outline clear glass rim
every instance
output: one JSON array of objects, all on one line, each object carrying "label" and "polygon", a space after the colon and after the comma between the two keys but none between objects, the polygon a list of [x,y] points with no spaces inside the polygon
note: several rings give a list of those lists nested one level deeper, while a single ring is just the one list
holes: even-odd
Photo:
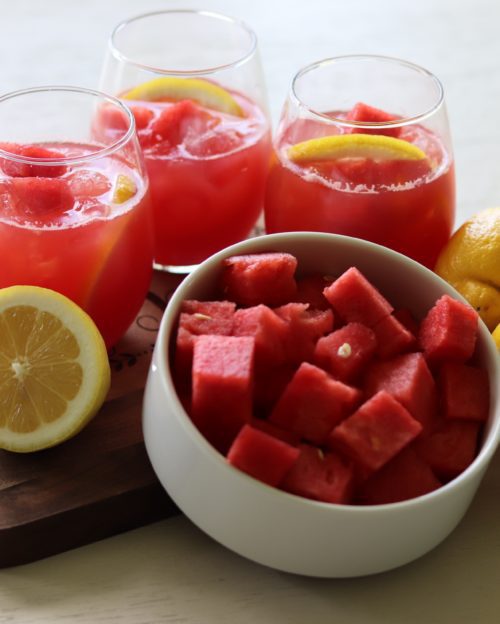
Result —
[{"label": "clear glass rim", "polygon": [[[326,58],[312,63],[302,68],[297,72],[292,80],[290,91],[290,96],[295,105],[305,110],[313,116],[325,121],[350,128],[364,128],[368,129],[400,127],[420,122],[433,115],[442,105],[444,101],[444,91],[441,81],[430,71],[414,63],[395,57],[381,55],[353,54]],[[325,114],[315,110],[306,104],[297,94],[297,83],[302,76],[318,68],[337,63],[341,63],[346,61],[378,61],[383,63],[396,64],[400,65],[425,76],[431,80],[437,88],[437,98],[434,104],[426,110],[413,116],[402,118],[392,121],[376,122],[348,121],[344,119]]]},{"label": "clear glass rim", "polygon": [[70,156],[56,159],[44,158],[36,158],[19,155],[3,150],[0,146],[0,157],[12,161],[25,164],[47,166],[53,166],[73,164],[79,164],[109,156],[119,150],[128,143],[135,133],[135,119],[132,113],[128,107],[116,98],[99,91],[91,89],[79,87],[59,85],[49,85],[13,91],[0,96],[0,106],[6,101],[18,97],[35,93],[61,92],[82,94],[100,98],[115,105],[125,113],[129,123],[127,131],[119,139],[107,146],[101,147],[97,145],[98,149],[96,151],[84,156]]},{"label": "clear glass rim", "polygon": [[[149,12],[134,16],[119,23],[112,32],[109,42],[109,47],[111,52],[114,57],[121,61],[156,74],[165,75],[183,76],[200,75],[208,75],[241,65],[254,55],[257,45],[257,38],[255,32],[243,21],[225,14],[213,11],[190,9],[168,9]],[[147,18],[171,14],[184,14],[199,15],[220,20],[237,26],[245,31],[250,37],[250,44],[248,50],[238,58],[232,62],[220,65],[192,70],[185,70],[171,69],[164,67],[157,67],[141,63],[121,52],[115,41],[118,34],[132,23]]]}]

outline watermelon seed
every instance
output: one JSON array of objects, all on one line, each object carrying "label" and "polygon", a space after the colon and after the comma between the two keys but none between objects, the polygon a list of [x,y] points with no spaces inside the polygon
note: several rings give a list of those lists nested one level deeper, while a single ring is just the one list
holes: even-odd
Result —
[{"label": "watermelon seed", "polygon": [[347,343],[344,343],[338,348],[337,355],[342,358],[347,358],[351,356],[352,352],[352,350],[350,344],[346,342]]},{"label": "watermelon seed", "polygon": [[193,314],[194,317],[201,320],[212,320],[212,317],[208,315],[201,313],[197,312]]}]

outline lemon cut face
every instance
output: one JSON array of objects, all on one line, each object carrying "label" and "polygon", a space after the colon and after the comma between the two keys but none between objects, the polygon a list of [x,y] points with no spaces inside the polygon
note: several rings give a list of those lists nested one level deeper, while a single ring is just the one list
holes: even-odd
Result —
[{"label": "lemon cut face", "polygon": [[355,134],[346,134],[321,137],[308,140],[294,145],[288,148],[287,155],[292,162],[300,163],[336,160],[344,158],[365,158],[377,161],[398,160],[422,160],[427,158],[425,152],[413,144],[403,140],[383,135]]},{"label": "lemon cut face", "polygon": [[84,311],[66,297],[48,289],[29,286],[16,286],[0,290],[0,448],[18,452],[29,452],[54,446],[79,432],[97,412],[104,401],[110,385],[110,369],[104,341],[93,321]]},{"label": "lemon cut face", "polygon": [[182,78],[165,76],[157,78],[142,84],[129,91],[122,97],[127,100],[160,101],[179,101],[187,99],[197,102],[203,106],[210,109],[240,117],[244,116],[243,110],[229,92],[223,88],[209,81],[195,78]]}]

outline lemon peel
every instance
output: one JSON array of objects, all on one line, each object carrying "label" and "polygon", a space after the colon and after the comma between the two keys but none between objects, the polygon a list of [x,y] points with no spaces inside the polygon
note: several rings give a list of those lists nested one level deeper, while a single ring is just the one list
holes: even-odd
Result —
[{"label": "lemon peel", "polygon": [[93,321],[80,307],[64,296],[52,290],[31,286],[14,286],[0,290],[0,448],[21,453],[44,449],[55,445],[77,434],[98,411],[104,401],[110,385],[110,368],[104,341]]},{"label": "lemon peel", "polygon": [[455,232],[439,255],[435,268],[435,272],[448,282],[461,293],[478,312],[490,331],[494,330],[500,322],[500,207],[482,210],[470,218]]},{"label": "lemon peel", "polygon": [[287,156],[293,162],[298,163],[310,161],[324,161],[345,158],[368,158],[378,161],[395,160],[422,160],[427,158],[425,153],[415,145],[403,140],[383,135],[363,134],[353,134],[337,135],[314,138],[291,146],[287,149]]},{"label": "lemon peel", "polygon": [[210,109],[240,117],[244,117],[244,112],[240,106],[227,90],[212,82],[196,78],[185,78],[164,76],[157,78],[134,87],[123,95],[123,99],[130,100],[157,101],[178,101],[186,99],[193,100]]}]

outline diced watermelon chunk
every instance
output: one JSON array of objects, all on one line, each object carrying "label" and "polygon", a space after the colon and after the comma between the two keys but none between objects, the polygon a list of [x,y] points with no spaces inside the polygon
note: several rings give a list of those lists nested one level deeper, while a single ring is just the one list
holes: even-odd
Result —
[{"label": "diced watermelon chunk", "polygon": [[489,380],[486,370],[462,364],[446,363],[441,368],[439,374],[439,384],[444,413],[447,418],[462,419],[468,419],[480,421],[486,421],[489,413]]},{"label": "diced watermelon chunk", "polygon": [[[346,115],[345,120],[372,123],[383,123],[397,121],[398,117],[378,108],[373,107],[359,101]],[[399,137],[401,130],[400,128],[387,128],[383,127],[373,129],[361,128],[355,128],[351,129],[351,133],[375,134],[395,137]]]},{"label": "diced watermelon chunk", "polygon": [[294,275],[297,265],[297,259],[289,253],[264,253],[229,257],[223,261],[224,269],[222,279],[223,292],[227,298],[243,306],[249,306],[263,304],[274,307],[279,306],[293,300],[296,293],[297,287]]},{"label": "diced watermelon chunk", "polygon": [[106,104],[100,107],[98,119],[100,133],[106,134],[106,130],[119,130],[126,131],[129,127],[129,120],[124,110],[113,104]]},{"label": "diced watermelon chunk", "polygon": [[362,466],[370,470],[378,470],[421,433],[422,427],[394,397],[385,391],[381,391],[360,406],[357,411],[334,428],[329,438],[329,444],[332,448],[344,453]]},{"label": "diced watermelon chunk", "polygon": [[[0,167],[7,176],[14,177],[34,177],[55,178],[63,175],[67,169],[65,165],[34,164],[17,162],[0,157]],[[53,160],[64,160],[65,156],[61,152],[36,145],[23,145],[12,143],[0,143],[0,148],[15,155],[21,156],[32,159]]]},{"label": "diced watermelon chunk", "polygon": [[349,503],[351,495],[353,480],[353,469],[351,464],[340,456],[332,452],[323,453],[320,449],[307,445],[301,445],[299,458],[294,464],[282,482],[281,488],[287,492],[315,500],[331,503]]},{"label": "diced watermelon chunk", "polygon": [[373,326],[377,342],[377,355],[381,358],[390,358],[408,351],[414,347],[416,343],[416,339],[414,335],[403,326],[393,314],[386,316]]},{"label": "diced watermelon chunk", "polygon": [[363,372],[375,353],[377,342],[374,332],[369,328],[359,323],[350,323],[318,340],[314,354],[314,362],[332,374],[335,378],[346,382],[351,381],[357,377]]},{"label": "diced watermelon chunk", "polygon": [[294,375],[297,369],[296,365],[285,364],[282,366],[278,366],[267,369],[256,370],[254,384],[254,404],[257,413],[264,417],[268,416],[288,384]]},{"label": "diced watermelon chunk", "polygon": [[228,462],[235,467],[253,477],[271,486],[278,486],[288,472],[299,457],[298,449],[258,429],[245,425],[235,439],[227,455]]},{"label": "diced watermelon chunk", "polygon": [[79,169],[65,178],[67,181],[74,196],[83,199],[90,197],[96,197],[108,192],[111,188],[112,185],[110,180],[106,175],[94,170]]},{"label": "diced watermelon chunk", "polygon": [[205,302],[194,300],[186,300],[182,304],[178,330],[176,339],[175,360],[174,370],[178,379],[186,381],[191,376],[194,342],[196,336],[205,334],[218,335],[231,335],[233,327],[233,319],[236,306],[233,302],[225,301],[213,301]]},{"label": "diced watermelon chunk", "polygon": [[377,161],[367,158],[358,158],[354,159],[343,159],[314,163],[314,170],[321,176],[334,182],[338,182],[352,186],[378,187],[383,185],[389,187],[408,184],[410,182],[421,180],[431,172],[431,164],[428,159],[412,160],[393,159],[385,161]]},{"label": "diced watermelon chunk", "polygon": [[200,335],[196,340],[194,345],[192,386],[192,419],[203,435],[222,453],[226,452],[243,425],[250,420],[252,413],[252,387],[253,381],[254,339],[249,337],[242,337],[211,335]]},{"label": "diced watermelon chunk", "polygon": [[331,309],[325,310],[309,309],[309,304],[303,303],[290,303],[275,309],[276,314],[286,322],[288,329],[285,346],[288,361],[291,363],[299,364],[303,361],[312,361],[316,343],[319,338],[330,332],[333,328],[334,319]]},{"label": "diced watermelon chunk", "polygon": [[297,280],[297,288],[296,301],[304,303],[308,303],[311,308],[321,310],[328,310],[330,306],[323,293],[324,289],[332,283],[333,279],[328,276],[324,276],[320,274],[313,274],[301,278]]},{"label": "diced watermelon chunk", "polygon": [[274,424],[298,434],[305,440],[320,445],[325,443],[333,427],[350,413],[361,400],[361,394],[359,390],[333,379],[324,371],[310,364],[303,362],[281,396],[271,414],[269,420]]},{"label": "diced watermelon chunk", "polygon": [[428,361],[434,364],[448,360],[456,362],[463,363],[469,359],[473,353],[475,346],[478,328],[478,314],[472,307],[452,298],[447,295],[443,295],[430,310],[420,325],[419,342]]},{"label": "diced watermelon chunk", "polygon": [[206,111],[201,108],[191,100],[181,100],[166,107],[154,121],[152,125],[152,132],[155,140],[166,142],[173,147],[182,143],[189,134],[194,136],[203,134],[212,125],[216,122],[215,118]]},{"label": "diced watermelon chunk", "polygon": [[363,504],[388,504],[402,501],[418,497],[438,489],[442,484],[436,477],[429,466],[416,454],[412,448],[405,448],[361,485],[356,493],[356,499]]},{"label": "diced watermelon chunk", "polygon": [[66,180],[58,178],[24,177],[26,178],[13,178],[11,181],[11,196],[18,213],[40,219],[48,219],[65,213],[73,208],[74,204],[74,197]]},{"label": "diced watermelon chunk", "polygon": [[389,303],[380,293],[362,274],[357,268],[351,267],[324,290],[325,297],[345,322],[357,322],[371,327],[394,310]]},{"label": "diced watermelon chunk", "polygon": [[287,443],[292,446],[298,446],[300,442],[300,436],[290,431],[277,426],[265,419],[261,418],[252,418],[249,423],[252,427]]},{"label": "diced watermelon chunk", "polygon": [[233,326],[233,336],[252,336],[255,340],[255,365],[257,370],[263,370],[283,364],[285,360],[285,341],[288,329],[286,323],[270,308],[262,304],[253,307],[240,309],[235,312]]},{"label": "diced watermelon chunk", "polygon": [[477,454],[479,432],[481,426],[479,422],[443,419],[437,427],[429,434],[419,438],[413,443],[413,447],[419,456],[427,463],[437,476],[444,480],[448,480],[457,476],[471,464]]},{"label": "diced watermelon chunk", "polygon": [[[209,328],[211,319],[221,319],[225,318],[232,320],[237,305],[234,302],[225,300],[205,301],[201,301],[192,299],[194,300],[184,300],[181,305],[181,312],[192,314],[197,314],[198,321],[202,322],[204,321],[208,323],[207,329]],[[211,333],[207,331],[203,331],[199,333]]]},{"label": "diced watermelon chunk", "polygon": [[406,329],[416,337],[418,335],[419,327],[418,323],[413,315],[409,309],[405,308],[399,308],[394,310],[393,315]]},{"label": "diced watermelon chunk", "polygon": [[366,396],[372,396],[383,389],[395,397],[427,431],[431,426],[436,415],[437,403],[437,391],[434,379],[426,363],[425,359],[421,353],[408,353],[389,360],[377,362],[372,365],[368,371],[365,380],[365,388]]},{"label": "diced watermelon chunk", "polygon": [[138,130],[142,130],[146,128],[154,117],[154,114],[152,110],[143,106],[131,106],[130,109],[134,117],[137,129]]}]

